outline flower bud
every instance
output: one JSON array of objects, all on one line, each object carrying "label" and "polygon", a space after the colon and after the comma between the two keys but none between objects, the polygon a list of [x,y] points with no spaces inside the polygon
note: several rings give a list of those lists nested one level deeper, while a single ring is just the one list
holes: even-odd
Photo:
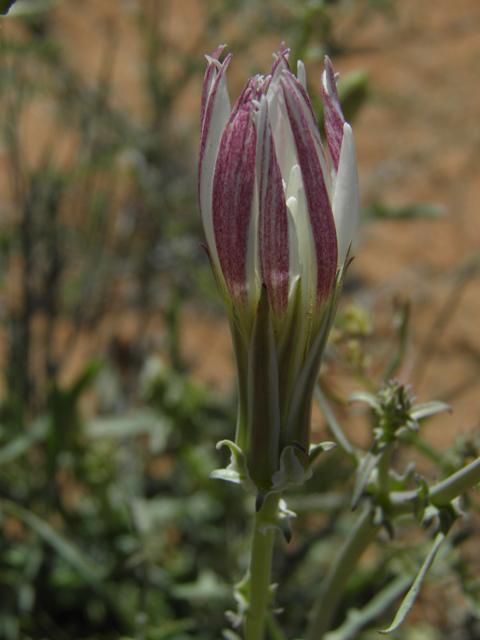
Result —
[{"label": "flower bud", "polygon": [[309,470],[309,435],[312,398],[322,356],[335,313],[352,238],[358,224],[360,209],[355,151],[351,127],[343,120],[332,65],[326,57],[321,89],[325,110],[325,127],[328,150],[328,163],[307,92],[304,65],[299,61],[297,77],[289,70],[288,50],[281,46],[268,76],[250,77],[232,111],[226,85],[226,71],[232,55],[219,62],[224,46],[219,46],[208,60],[202,97],[199,155],[199,200],[209,259],[229,318],[236,359],[239,393],[239,407],[234,456],[245,455],[243,477],[263,491],[278,488],[296,465],[289,477],[303,477]]}]

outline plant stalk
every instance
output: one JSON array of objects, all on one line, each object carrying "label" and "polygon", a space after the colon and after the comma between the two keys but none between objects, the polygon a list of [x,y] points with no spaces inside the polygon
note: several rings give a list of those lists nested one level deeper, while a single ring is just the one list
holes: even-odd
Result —
[{"label": "plant stalk", "polygon": [[[249,607],[246,614],[245,627],[245,640],[264,640],[266,615],[270,597],[270,587],[272,558],[275,535],[275,526],[278,510],[279,494],[271,494],[265,501],[262,507],[255,515],[253,527],[249,573]],[[271,528],[265,529],[266,525]]]},{"label": "plant stalk", "polygon": [[430,500],[433,505],[439,508],[447,504],[452,500],[458,497],[467,491],[473,488],[480,483],[480,457],[475,460],[439,483],[430,488],[429,493]]},{"label": "plant stalk", "polygon": [[334,564],[331,568],[326,577],[317,600],[312,609],[312,616],[306,634],[306,640],[320,640],[329,628],[345,589],[345,585],[349,578],[357,562],[364,551],[375,538],[382,525],[375,526],[370,523],[372,515],[370,506],[368,506],[359,517],[353,529],[344,544]]}]

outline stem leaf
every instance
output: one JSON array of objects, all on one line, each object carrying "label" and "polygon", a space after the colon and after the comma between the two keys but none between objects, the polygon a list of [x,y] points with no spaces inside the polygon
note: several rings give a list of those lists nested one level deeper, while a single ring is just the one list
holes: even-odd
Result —
[{"label": "stem leaf", "polygon": [[[433,547],[425,560],[414,582],[404,599],[391,625],[385,630],[379,631],[380,634],[386,635],[398,629],[405,619],[412,607],[421,588],[423,581],[428,570],[432,564],[441,545],[445,539],[452,522],[446,513],[444,512],[440,514],[441,525],[435,537]],[[443,513],[446,516],[442,517]]]},{"label": "stem leaf", "polygon": [[326,634],[325,640],[353,640],[357,637],[361,630],[371,623],[385,612],[394,602],[411,585],[413,578],[408,575],[402,574],[393,580],[364,607],[360,610],[354,609],[348,610],[345,622],[335,630]]},{"label": "stem leaf", "polygon": [[413,407],[410,411],[411,418],[417,421],[443,411],[451,411],[450,405],[440,401],[434,401],[425,403]]}]

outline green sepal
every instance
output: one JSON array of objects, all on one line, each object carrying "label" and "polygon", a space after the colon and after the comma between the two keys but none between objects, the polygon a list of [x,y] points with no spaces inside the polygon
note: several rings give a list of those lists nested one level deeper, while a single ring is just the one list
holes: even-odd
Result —
[{"label": "green sepal", "polygon": [[288,509],[285,501],[281,499],[279,502],[279,506],[278,527],[283,534],[285,539],[288,544],[292,537],[291,519],[297,517],[295,512]]},{"label": "green sepal", "polygon": [[247,459],[244,453],[237,444],[229,440],[221,440],[215,448],[219,449],[223,446],[228,446],[231,452],[231,461],[227,468],[214,470],[210,475],[210,479],[220,479],[234,483],[241,484],[245,490],[253,492],[256,496],[255,508],[258,513],[269,495],[280,492],[291,486],[303,485],[306,480],[310,479],[313,473],[312,468],[320,454],[336,447],[334,442],[326,442],[316,445],[311,445],[309,455],[296,443],[284,448],[280,458],[280,469],[273,474],[270,487],[265,489],[258,488],[253,481],[250,474]]},{"label": "green sepal", "polygon": [[266,521],[261,524],[259,530],[265,536],[266,531],[273,528],[279,530],[283,535],[287,543],[289,543],[292,537],[291,519],[296,517],[296,513],[288,509],[285,501],[282,499],[279,501],[278,512],[275,520]]},{"label": "green sepal", "polygon": [[306,454],[301,451],[296,445],[289,445],[283,449],[280,458],[280,469],[273,475],[272,480],[273,487],[275,492],[282,491],[289,486],[302,485],[308,479],[305,467],[302,464],[299,459],[299,456],[306,457]]},{"label": "green sepal", "polygon": [[295,441],[300,442],[304,448],[308,447],[310,433],[311,409],[313,398],[313,393],[317,380],[321,362],[335,313],[338,301],[337,289],[335,287],[318,323],[319,329],[312,344],[308,349],[305,361],[297,376],[289,410],[285,431],[282,435],[284,443]]},{"label": "green sepal", "polygon": [[218,451],[223,445],[228,446],[231,452],[231,460],[229,466],[225,469],[220,469],[213,471],[210,475],[210,479],[220,479],[242,485],[245,490],[256,492],[256,488],[250,476],[246,457],[242,450],[233,442],[229,440],[221,440],[216,446]]},{"label": "green sepal", "polygon": [[259,490],[256,496],[255,501],[255,511],[258,513],[262,507],[266,499],[270,494],[271,492],[268,490]]},{"label": "green sepal", "polygon": [[325,442],[320,444],[311,446],[308,455],[296,444],[289,445],[283,449],[280,459],[280,469],[276,472],[272,478],[273,488],[275,492],[282,491],[290,486],[296,486],[304,484],[307,480],[311,478],[313,473],[312,467],[315,462],[321,453],[331,450],[337,446],[334,442]]},{"label": "green sepal", "polygon": [[238,402],[238,414],[235,440],[243,450],[246,446],[247,430],[247,396],[248,366],[247,339],[245,328],[242,324],[237,309],[233,306],[228,288],[220,268],[216,266],[210,250],[207,246],[202,244],[206,252],[217,287],[221,295],[229,323],[234,351],[237,374]]},{"label": "green sepal", "polygon": [[327,441],[316,445],[311,445],[308,456],[308,468],[310,469],[313,465],[321,453],[331,450],[337,447],[336,443]]},{"label": "green sepal", "polygon": [[234,351],[237,376],[238,404],[238,413],[235,437],[235,441],[242,450],[246,448],[247,433],[248,395],[248,352],[247,347],[243,333],[240,328],[238,318],[234,308],[229,321],[230,329]]},{"label": "green sepal", "polygon": [[287,544],[291,541],[292,535],[292,530],[290,522],[287,520],[281,520],[279,519],[277,523],[276,527],[282,534]]},{"label": "green sepal", "polygon": [[263,285],[252,330],[248,352],[248,375],[247,379],[248,391],[247,427],[245,451],[252,480],[258,488],[266,489],[270,487],[272,476],[278,468],[278,464],[280,433],[280,420],[279,375],[276,348],[267,287]]},{"label": "green sepal", "polygon": [[[266,499],[270,494],[282,492],[289,487],[303,485],[313,474],[313,466],[320,454],[338,446],[332,442],[325,442],[320,444],[311,446],[308,456],[297,443],[288,446],[283,449],[280,459],[280,469],[272,476],[272,485],[270,489],[259,490],[256,497],[255,506],[257,513],[261,508]],[[285,536],[284,526],[280,527],[280,529]],[[293,512],[288,512],[292,518]],[[280,508],[280,514],[284,513]]]}]

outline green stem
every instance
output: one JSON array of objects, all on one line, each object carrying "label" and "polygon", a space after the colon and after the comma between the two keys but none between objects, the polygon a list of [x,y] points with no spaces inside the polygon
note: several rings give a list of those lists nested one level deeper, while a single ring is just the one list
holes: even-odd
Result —
[{"label": "green stem", "polygon": [[343,546],[338,557],[328,573],[322,586],[321,592],[312,609],[312,617],[306,635],[306,640],[320,640],[324,634],[329,628],[345,589],[345,585],[357,562],[364,551],[374,539],[382,526],[371,526],[371,510],[369,505],[361,515]]},{"label": "green stem", "polygon": [[[439,509],[446,506],[453,500],[457,498],[480,483],[480,457],[475,460],[444,480],[430,487],[429,492],[429,499],[431,504]],[[415,509],[418,503],[418,494],[416,490],[398,491],[391,492],[389,497],[390,507],[390,517],[394,518],[415,513]]]},{"label": "green stem", "polygon": [[390,478],[389,474],[391,461],[391,455],[392,445],[388,444],[382,455],[378,464],[378,486],[379,488],[378,495],[381,500],[387,498],[390,490]]},{"label": "green stem", "polygon": [[[275,526],[278,510],[279,494],[272,494],[265,501],[262,507],[255,515],[252,536],[250,564],[249,571],[250,575],[249,584],[249,607],[246,615],[245,628],[245,640],[263,640],[265,632],[265,619],[270,597],[270,586],[272,557],[275,534]],[[265,526],[271,527],[265,530]]]},{"label": "green stem", "polygon": [[439,508],[446,505],[452,500],[458,497],[475,486],[480,483],[480,457],[474,461],[442,481],[430,488],[429,493],[430,500],[433,505]]}]

